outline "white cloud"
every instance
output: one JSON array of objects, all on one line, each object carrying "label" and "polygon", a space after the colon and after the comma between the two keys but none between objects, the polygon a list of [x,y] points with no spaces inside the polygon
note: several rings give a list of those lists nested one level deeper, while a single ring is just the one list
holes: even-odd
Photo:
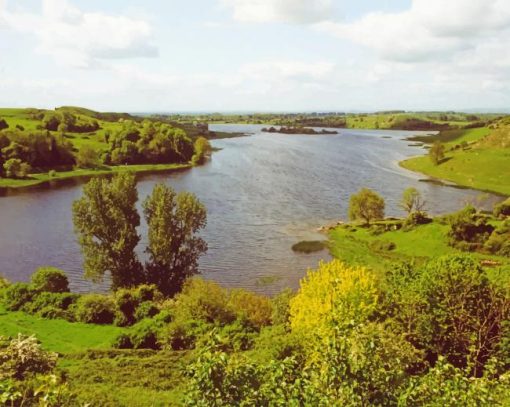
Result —
[{"label": "white cloud", "polygon": [[333,0],[221,0],[222,4],[232,10],[234,19],[239,21],[248,22],[286,22],[304,24],[328,20],[333,12]]},{"label": "white cloud", "polygon": [[86,12],[75,7],[66,0],[42,0],[42,12],[38,14],[17,10],[11,10],[5,6],[5,2],[0,3],[0,21],[9,28],[17,31],[34,35],[38,40],[38,51],[53,57],[60,63],[80,67],[88,67],[96,64],[103,59],[143,57],[152,57],[157,56],[159,50],[151,44],[151,26],[145,21],[122,16],[104,14],[97,12]]},{"label": "white cloud", "polygon": [[414,0],[410,9],[396,13],[370,13],[360,19],[349,23],[323,22],[318,25],[321,29],[373,49],[382,57],[389,60],[409,62],[424,61],[435,59],[444,59],[456,53],[475,48],[488,37],[501,36],[501,40],[508,43],[510,26],[510,2],[506,0]]}]

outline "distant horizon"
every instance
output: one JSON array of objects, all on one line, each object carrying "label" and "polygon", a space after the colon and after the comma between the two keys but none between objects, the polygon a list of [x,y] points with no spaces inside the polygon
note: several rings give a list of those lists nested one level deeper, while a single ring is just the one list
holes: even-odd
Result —
[{"label": "distant horizon", "polygon": [[0,106],[55,106],[61,104],[93,107],[96,111],[150,112],[281,112],[339,111],[366,112],[393,110],[395,105],[406,111],[510,112],[510,60],[506,49],[510,39],[510,3],[499,0],[408,0],[345,2],[330,0],[191,0],[187,2],[120,0],[27,0],[22,2],[0,0]]}]

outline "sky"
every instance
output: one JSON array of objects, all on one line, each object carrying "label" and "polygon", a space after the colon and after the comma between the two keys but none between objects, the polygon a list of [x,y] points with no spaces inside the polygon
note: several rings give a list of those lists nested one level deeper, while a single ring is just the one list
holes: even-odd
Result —
[{"label": "sky", "polygon": [[53,108],[64,105],[77,105],[103,111],[152,112],[245,112],[419,110],[509,110],[510,104],[510,0],[166,0],[0,0],[0,106]]}]

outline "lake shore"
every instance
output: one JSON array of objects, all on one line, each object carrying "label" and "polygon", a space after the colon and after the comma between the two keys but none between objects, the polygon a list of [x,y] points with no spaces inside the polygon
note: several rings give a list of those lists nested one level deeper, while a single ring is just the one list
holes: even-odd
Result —
[{"label": "lake shore", "polygon": [[0,179],[0,191],[10,190],[17,190],[26,189],[47,184],[56,184],[75,179],[90,178],[94,176],[102,176],[111,175],[123,172],[132,172],[136,174],[142,174],[164,172],[182,171],[193,167],[190,163],[183,164],[156,164],[136,165],[114,166],[105,168],[93,169],[80,169],[69,171],[56,172],[50,177],[49,172],[43,173],[31,174],[29,179],[8,179],[4,178]]}]

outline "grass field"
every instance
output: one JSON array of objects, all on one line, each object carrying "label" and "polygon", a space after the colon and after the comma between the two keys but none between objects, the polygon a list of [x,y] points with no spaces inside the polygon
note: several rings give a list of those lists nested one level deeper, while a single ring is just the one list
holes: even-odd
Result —
[{"label": "grass field", "polygon": [[[435,221],[432,223],[419,226],[409,231],[400,230],[385,232],[381,234],[373,234],[370,229],[363,227],[340,226],[330,232],[330,251],[333,256],[351,264],[366,265],[376,270],[383,271],[391,264],[400,261],[414,261],[421,264],[431,258],[444,255],[464,253],[448,245],[447,240],[448,226]],[[486,259],[493,259],[500,263],[504,269],[510,272],[510,259],[504,257],[474,253],[473,255],[481,260]],[[393,243],[395,248],[391,250],[378,250],[375,243]]]},{"label": "grass field", "polygon": [[[484,141],[493,135],[489,129],[485,128],[476,129],[448,131],[442,132],[437,136],[414,137],[410,140],[431,143],[429,142],[442,141],[446,147],[446,158],[438,165],[434,165],[428,156],[415,157],[399,162],[401,166],[412,171],[419,172],[435,178],[451,181],[459,185],[481,190],[493,192],[505,195],[510,195],[510,149],[492,145]],[[469,143],[467,148],[451,149],[463,142]]]},{"label": "grass field", "polygon": [[21,312],[14,312],[6,311],[4,307],[0,304],[0,335],[5,336],[15,336],[19,333],[30,335],[35,334],[41,342],[43,347],[48,350],[64,354],[74,352],[84,351],[88,349],[106,349],[110,348],[114,340],[122,330],[121,328],[109,325],[97,325],[78,323],[72,323],[59,319],[50,320],[31,315]]},{"label": "grass field", "polygon": [[65,375],[71,391],[78,395],[79,405],[130,406],[133,400],[137,400],[137,406],[158,406],[179,405],[182,398],[185,379],[183,375],[189,358],[187,352],[169,351],[158,352],[149,350],[116,350],[111,348],[116,337],[128,328],[122,328],[110,325],[98,325],[79,323],[73,323],[57,319],[45,319],[22,312],[8,312],[0,303],[0,336],[14,337],[19,333],[36,336],[46,350],[59,353],[58,371]]}]

